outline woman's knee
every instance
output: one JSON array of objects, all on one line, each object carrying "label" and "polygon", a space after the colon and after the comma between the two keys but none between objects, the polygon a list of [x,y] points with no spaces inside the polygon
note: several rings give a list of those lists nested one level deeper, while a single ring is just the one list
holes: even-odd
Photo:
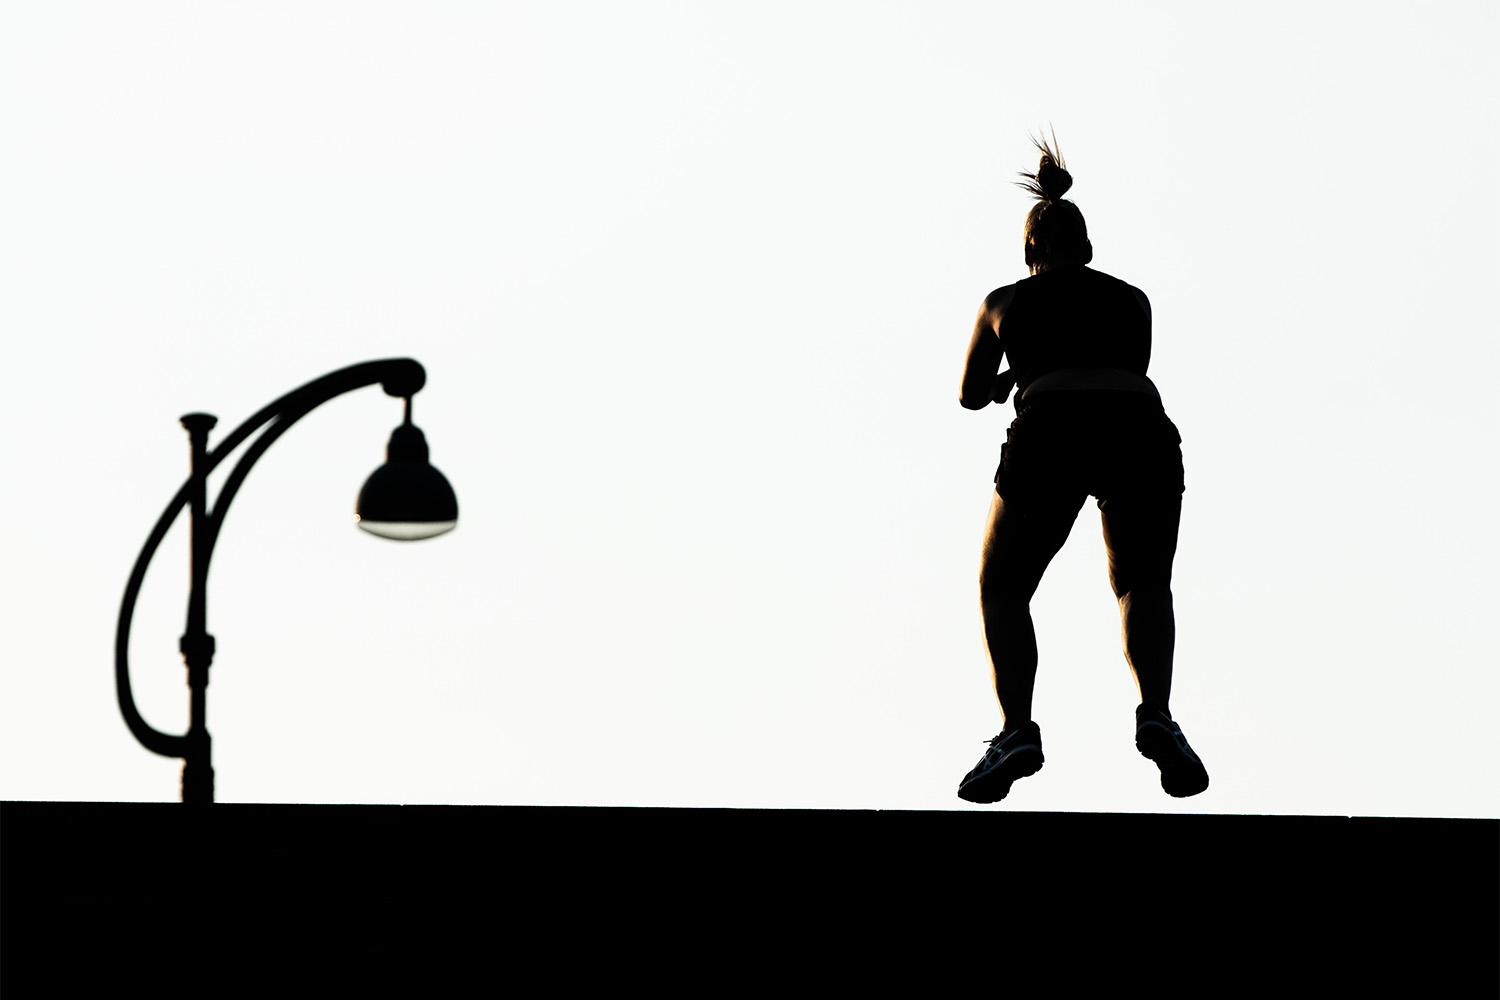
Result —
[{"label": "woman's knee", "polygon": [[1173,599],[1170,583],[1165,582],[1155,582],[1153,583],[1138,583],[1123,592],[1117,591],[1117,597],[1123,610],[1165,607],[1171,609]]},{"label": "woman's knee", "polygon": [[1022,607],[1028,606],[1036,587],[1036,583],[1029,583],[1013,572],[1004,572],[1000,567],[986,565],[981,567],[979,578],[979,586],[982,603],[987,606],[1015,605]]}]

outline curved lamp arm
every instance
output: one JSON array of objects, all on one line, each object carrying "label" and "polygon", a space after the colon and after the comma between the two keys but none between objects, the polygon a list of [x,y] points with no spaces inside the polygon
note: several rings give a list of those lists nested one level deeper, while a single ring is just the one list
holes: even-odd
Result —
[{"label": "curved lamp arm", "polygon": [[[335,371],[290,392],[251,416],[208,454],[203,478],[260,427],[272,423],[244,454],[229,475],[207,520],[205,543],[194,557],[201,561],[201,579],[205,579],[208,561],[229,505],[252,466],[281,434],[317,406],[349,391],[379,383],[388,395],[409,399],[425,385],[425,369],[413,359],[405,358],[366,362]],[[192,482],[190,478],[172,498],[150,534],[134,565],[123,598],[117,627],[115,652],[117,693],[121,710],[130,732],[149,750],[167,757],[187,757],[187,736],[163,733],[146,722],[134,703],[129,674],[128,647],[134,608],[149,563],[180,511],[188,503]],[[202,601],[202,591],[196,592],[192,601]]]}]

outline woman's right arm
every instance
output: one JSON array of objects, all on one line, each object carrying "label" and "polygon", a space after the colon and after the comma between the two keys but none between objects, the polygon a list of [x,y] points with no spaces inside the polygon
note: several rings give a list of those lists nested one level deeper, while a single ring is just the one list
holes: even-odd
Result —
[{"label": "woman's right arm", "polygon": [[960,404],[966,408],[976,410],[982,408],[995,399],[997,384],[996,378],[1004,351],[998,331],[1005,312],[1014,297],[1015,285],[1010,285],[994,290],[986,299],[977,316],[966,359],[960,394]]}]

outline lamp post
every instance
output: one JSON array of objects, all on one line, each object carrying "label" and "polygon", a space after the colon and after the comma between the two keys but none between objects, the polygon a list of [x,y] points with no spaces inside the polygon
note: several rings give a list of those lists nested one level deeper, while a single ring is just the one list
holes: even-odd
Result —
[{"label": "lamp post", "polygon": [[[191,475],[165,509],[137,559],[123,596],[116,637],[116,682],[121,711],[132,734],[151,752],[184,759],[181,792],[183,803],[212,803],[214,795],[210,737],[206,727],[206,690],[215,644],[206,627],[206,583],[209,564],[227,509],[252,466],[280,435],[314,408],[343,393],[379,382],[387,394],[404,400],[403,422],[392,432],[385,463],[371,475],[358,496],[355,516],[359,527],[378,536],[402,541],[429,538],[453,529],[457,522],[457,500],[445,477],[428,463],[428,449],[422,432],[411,421],[411,398],[425,384],[425,371],[417,361],[403,358],[368,362],[335,371],[294,390],[255,413],[210,451],[207,437],[217,421],[214,416],[196,412],[180,418],[191,439]],[[134,606],[150,560],[184,505],[190,508],[191,585],[186,630],[180,641],[190,689],[190,725],[185,735],[161,733],[144,720],[134,703],[129,676],[128,645]],[[207,497],[207,477],[226,457],[263,427],[226,479],[211,509]]]}]

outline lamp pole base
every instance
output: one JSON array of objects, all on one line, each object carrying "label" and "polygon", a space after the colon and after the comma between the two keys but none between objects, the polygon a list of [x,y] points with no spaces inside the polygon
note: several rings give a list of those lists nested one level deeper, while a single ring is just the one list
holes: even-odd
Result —
[{"label": "lamp pole base", "polygon": [[181,779],[181,802],[191,804],[197,803],[208,804],[214,802],[214,771],[210,764],[208,755],[204,754],[199,758],[190,757],[184,761]]}]

